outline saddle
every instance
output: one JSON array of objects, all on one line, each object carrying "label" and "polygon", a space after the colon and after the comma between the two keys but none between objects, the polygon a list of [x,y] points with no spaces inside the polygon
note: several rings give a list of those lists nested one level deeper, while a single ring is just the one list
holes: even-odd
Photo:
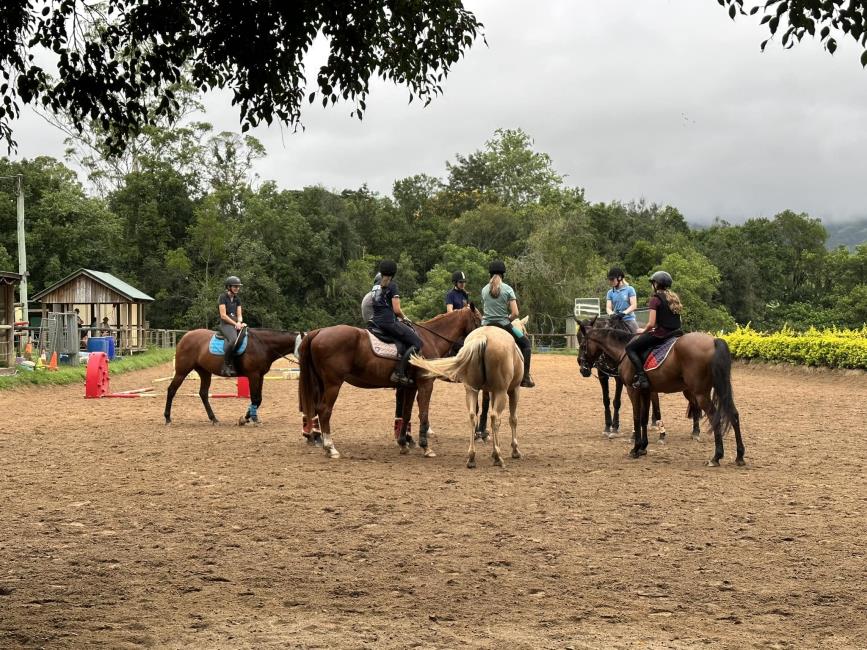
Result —
[{"label": "saddle", "polygon": [[406,345],[390,336],[379,328],[373,321],[368,321],[367,330],[372,350],[375,356],[388,359],[399,360],[402,356],[406,349]]},{"label": "saddle", "polygon": [[645,352],[645,357],[643,360],[643,367],[645,371],[650,371],[659,368],[667,358],[671,350],[679,339],[681,335],[677,335],[665,340],[662,344],[650,349]]},{"label": "saddle", "polygon": [[[225,349],[225,339],[221,332],[215,332],[212,336],[209,342],[209,352],[219,356],[223,356]],[[246,351],[248,336],[246,327],[241,330],[235,344],[235,348],[233,352],[234,356],[240,356]]]}]

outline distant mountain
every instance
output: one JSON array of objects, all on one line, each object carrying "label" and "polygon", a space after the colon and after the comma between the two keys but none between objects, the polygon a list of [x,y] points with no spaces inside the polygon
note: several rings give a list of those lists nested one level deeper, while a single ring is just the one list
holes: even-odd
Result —
[{"label": "distant mountain", "polygon": [[842,223],[823,223],[828,233],[827,249],[832,249],[837,247],[843,245],[852,250],[858,245],[867,242],[867,219],[860,219],[862,220]]}]

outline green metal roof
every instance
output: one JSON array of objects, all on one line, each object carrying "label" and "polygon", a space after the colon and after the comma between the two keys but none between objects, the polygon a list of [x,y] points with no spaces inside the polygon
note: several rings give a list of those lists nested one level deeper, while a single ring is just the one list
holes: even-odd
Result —
[{"label": "green metal roof", "polygon": [[109,273],[82,268],[33,296],[31,300],[37,301],[46,295],[75,278],[81,275],[86,275],[97,281],[132,301],[137,302],[150,302],[155,299]]}]

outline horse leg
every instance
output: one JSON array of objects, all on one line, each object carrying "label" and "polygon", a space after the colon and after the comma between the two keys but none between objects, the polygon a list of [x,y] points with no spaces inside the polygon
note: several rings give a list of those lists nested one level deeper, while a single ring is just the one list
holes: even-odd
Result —
[{"label": "horse leg", "polygon": [[468,451],[467,468],[476,468],[475,455],[475,446],[476,434],[478,423],[478,391],[471,388],[469,385],[465,384],[465,398],[470,424],[470,445]]},{"label": "horse leg", "polygon": [[404,388],[398,387],[395,391],[395,406],[394,429],[394,436],[396,442],[400,436],[403,424]]},{"label": "horse leg", "polygon": [[661,415],[659,396],[657,392],[650,393],[652,412],[652,425],[656,430],[658,434],[658,438],[657,442],[662,443],[666,442],[666,430]]},{"label": "horse leg", "polygon": [[219,423],[218,419],[215,415],[209,403],[209,391],[212,378],[211,373],[200,369],[195,369],[200,378],[200,383],[199,394],[210,421],[215,425]]},{"label": "horse leg", "polygon": [[164,414],[166,426],[167,425],[171,424],[171,411],[173,400],[178,389],[185,379],[188,373],[181,373],[176,371],[172,381],[168,387]]},{"label": "horse leg", "polygon": [[251,402],[244,416],[239,419],[238,425],[243,426],[251,420],[255,426],[259,425],[260,421],[258,417],[258,410],[262,401],[262,391],[264,379],[260,373],[252,373],[248,375],[251,398]]},{"label": "horse leg", "polygon": [[627,390],[631,402],[633,414],[634,440],[633,448],[629,451],[629,456],[633,458],[638,458],[642,455],[642,451],[647,452],[641,448],[641,436],[643,417],[642,419],[643,401],[643,396],[640,390],[629,386]]},{"label": "horse leg", "polygon": [[646,455],[649,441],[648,436],[648,432],[651,407],[651,395],[649,390],[645,390],[641,392],[641,438],[639,455]]},{"label": "horse leg", "polygon": [[493,447],[492,452],[492,456],[495,465],[502,467],[505,466],[500,450],[498,437],[502,419],[502,415],[505,408],[506,398],[505,393],[497,392],[491,394],[492,409],[491,422],[491,434]]},{"label": "horse leg", "polygon": [[693,440],[699,441],[701,432],[700,425],[701,410],[698,405],[693,395],[688,391],[683,391],[683,395],[687,400],[689,405],[687,413],[687,416],[692,418],[692,431],[691,435]]},{"label": "horse leg", "polygon": [[512,436],[512,458],[517,459],[522,459],[522,453],[518,450],[517,429],[517,410],[519,394],[519,389],[516,387],[511,390],[508,394],[510,417],[509,415],[509,420]]},{"label": "horse leg", "polygon": [[612,431],[608,438],[615,437],[619,434],[620,426],[620,411],[622,400],[623,381],[617,375],[614,379],[615,383],[615,389],[613,403]]},{"label": "horse leg", "polygon": [[[486,442],[489,434],[487,430],[490,401],[490,394],[486,391],[482,391],[481,413],[477,424],[476,435],[477,439],[483,442]],[[478,411],[478,404],[476,404],[475,411]]]},{"label": "horse leg", "polygon": [[400,453],[404,454],[408,453],[410,446],[414,445],[414,441],[411,442],[411,436],[407,433],[410,427],[413,402],[416,396],[416,388],[412,386],[402,388],[403,395],[402,400],[403,411],[402,414],[402,421],[398,439],[398,443],[400,446]]},{"label": "horse leg", "polygon": [[333,407],[339,393],[340,388],[340,384],[330,385],[325,382],[325,390],[321,402],[316,407],[319,423],[322,433],[322,444],[326,454],[333,459],[340,458],[340,454],[334,445],[331,438],[330,419],[333,412]]},{"label": "horse leg", "polygon": [[745,449],[742,439],[740,428],[739,415],[736,409],[731,419],[732,426],[735,433],[736,447],[737,449],[736,464],[740,466],[745,465],[744,457]]},{"label": "horse leg", "polygon": [[[707,461],[707,466],[718,467],[722,458],[724,455],[724,451],[722,437],[722,433],[719,427],[714,427],[715,452],[713,458]],[[705,413],[709,421],[713,421],[714,408],[709,393],[707,394],[696,394],[695,397],[699,406]]]},{"label": "horse leg", "polygon": [[612,420],[612,415],[610,406],[609,391],[609,384],[608,377],[600,372],[597,376],[602,390],[602,398],[605,416],[605,425],[603,435],[611,434]]},{"label": "horse leg", "polygon": [[433,387],[433,381],[429,382],[424,382],[417,387],[418,393],[417,401],[418,403],[420,426],[419,435],[419,444],[423,451],[423,457],[428,458],[436,457],[435,453],[429,445],[430,424],[429,423],[429,409]]}]

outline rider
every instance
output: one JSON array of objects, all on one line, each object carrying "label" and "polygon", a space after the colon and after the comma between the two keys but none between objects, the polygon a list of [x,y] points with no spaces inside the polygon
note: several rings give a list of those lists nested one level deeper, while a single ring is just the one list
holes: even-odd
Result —
[{"label": "rider", "polygon": [[236,372],[233,363],[234,345],[238,337],[238,333],[243,327],[243,312],[240,299],[238,294],[242,285],[240,278],[233,275],[227,278],[225,282],[226,291],[221,294],[218,305],[220,320],[220,329],[225,340],[224,347],[224,362],[221,374],[230,377],[235,376]]},{"label": "rider", "polygon": [[664,271],[658,271],[651,276],[650,281],[653,288],[653,293],[648,302],[649,314],[648,324],[645,328],[636,330],[640,335],[632,340],[626,347],[626,352],[636,371],[633,387],[644,390],[650,387],[649,381],[644,371],[641,356],[644,351],[654,348],[671,337],[681,335],[681,320],[682,304],[677,294],[670,290],[673,281],[671,275]]},{"label": "rider", "polygon": [[633,334],[637,332],[638,327],[634,313],[637,307],[637,298],[635,289],[625,281],[623,271],[617,267],[609,269],[608,278],[610,288],[606,296],[606,311],[613,321],[621,321],[626,328]]},{"label": "rider", "polygon": [[469,304],[469,295],[465,289],[466,277],[462,271],[456,271],[452,274],[453,288],[447,294],[445,299],[446,311],[447,313],[452,311],[461,309],[465,307]]},{"label": "rider", "polygon": [[503,281],[506,270],[504,262],[496,260],[489,265],[490,281],[481,290],[484,314],[481,325],[491,325],[500,327],[513,335],[524,359],[524,375],[520,385],[528,388],[536,386],[530,375],[531,345],[527,337],[510,323],[519,317],[517,298],[514,289]]},{"label": "rider", "polygon": [[382,276],[379,286],[381,290],[374,298],[374,310],[373,321],[383,332],[405,344],[407,347],[398,366],[391,374],[390,381],[403,386],[412,385],[413,381],[406,374],[406,368],[409,357],[412,353],[421,351],[422,341],[411,327],[405,323],[406,318],[401,309],[398,285],[393,279],[397,271],[397,264],[392,260],[381,260],[379,269]]}]

